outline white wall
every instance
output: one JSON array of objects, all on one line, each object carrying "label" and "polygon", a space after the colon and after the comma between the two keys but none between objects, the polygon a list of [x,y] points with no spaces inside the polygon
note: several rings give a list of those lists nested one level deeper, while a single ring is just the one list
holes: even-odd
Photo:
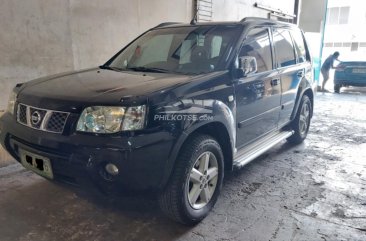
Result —
[{"label": "white wall", "polygon": [[348,24],[332,25],[327,24],[325,31],[325,42],[366,42],[366,32],[364,31],[364,27],[366,24],[366,0],[328,0],[328,8],[337,7],[350,7],[350,11],[348,20]]},{"label": "white wall", "polygon": [[326,0],[302,0],[301,3],[299,21],[299,25],[305,32],[309,32],[320,33],[323,27],[326,8]]},{"label": "white wall", "polygon": [[[0,10],[0,110],[5,109],[9,93],[15,84],[43,76],[71,70],[96,66],[102,64],[126,44],[144,31],[162,22],[168,21],[183,22],[189,22],[192,17],[194,0],[90,0],[86,1],[74,0],[2,0]],[[236,21],[248,16],[267,17],[267,12],[253,7],[255,2],[293,13],[294,0],[271,1],[267,0],[213,0],[213,21]]]},{"label": "white wall", "polygon": [[192,0],[118,0],[113,1],[93,0],[86,1],[70,0],[2,0],[0,10],[0,110],[5,110],[9,92],[15,84],[43,76],[71,70],[96,66],[102,64],[126,44],[144,31],[164,21],[171,21],[188,22],[192,17]]},{"label": "white wall", "polygon": [[[362,0],[328,0],[328,8],[337,7],[350,7],[350,11],[347,25],[345,24],[332,25],[326,24],[325,28],[325,32],[324,41],[326,43],[360,43],[358,42],[366,43],[366,31],[364,31],[364,27],[366,24],[366,1]],[[365,60],[366,52],[366,47],[360,48],[359,46],[358,51],[351,51],[351,47],[340,47],[324,47],[323,52],[324,57],[325,57],[337,51],[341,52],[340,60]],[[325,59],[323,57],[323,62]]]}]

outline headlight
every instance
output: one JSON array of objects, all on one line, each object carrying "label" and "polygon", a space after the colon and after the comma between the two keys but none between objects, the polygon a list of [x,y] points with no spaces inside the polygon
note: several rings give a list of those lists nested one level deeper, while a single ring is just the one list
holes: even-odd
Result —
[{"label": "headlight", "polygon": [[131,107],[127,108],[127,109],[123,122],[122,126],[122,130],[138,130],[143,128],[144,126],[146,110],[145,104],[141,106]]},{"label": "headlight", "polygon": [[101,106],[87,107],[82,113],[79,119],[77,126],[77,131],[89,132],[96,133],[114,133],[118,132],[122,130],[136,130],[144,128],[145,112],[145,106],[130,107],[128,108],[123,107]]},{"label": "headlight", "polygon": [[15,104],[17,95],[15,92],[12,92],[9,97],[8,105],[7,110],[7,111],[13,115],[14,113]]}]

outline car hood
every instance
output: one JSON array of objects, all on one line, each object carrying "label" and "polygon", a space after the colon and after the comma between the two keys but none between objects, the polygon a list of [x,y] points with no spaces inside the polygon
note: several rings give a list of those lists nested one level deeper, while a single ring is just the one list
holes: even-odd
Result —
[{"label": "car hood", "polygon": [[61,109],[76,108],[88,105],[96,104],[100,105],[105,104],[116,104],[120,103],[121,99],[131,97],[143,99],[153,92],[160,91],[178,86],[193,80],[195,76],[160,73],[156,73],[121,71],[96,68],[74,72],[71,72],[47,77],[31,81],[24,84],[20,90],[18,98],[19,102],[23,102],[34,106],[55,109]]}]

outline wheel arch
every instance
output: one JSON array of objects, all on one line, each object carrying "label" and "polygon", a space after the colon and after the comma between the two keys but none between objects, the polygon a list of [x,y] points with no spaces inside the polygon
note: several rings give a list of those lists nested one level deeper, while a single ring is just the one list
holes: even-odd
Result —
[{"label": "wheel arch", "polygon": [[167,184],[170,178],[175,165],[176,165],[176,161],[177,157],[184,146],[190,139],[196,135],[202,134],[212,136],[219,144],[223,152],[224,160],[225,171],[230,171],[233,167],[233,156],[234,144],[232,140],[232,136],[230,135],[228,130],[224,123],[217,121],[213,121],[199,126],[195,129],[191,129],[189,133],[186,132],[181,135],[177,142],[175,147],[176,151],[172,153],[167,163],[167,165],[163,179],[161,182],[160,189],[163,189]]},{"label": "wheel arch", "polygon": [[224,162],[225,168],[226,170],[230,170],[232,169],[233,159],[233,149],[232,144],[229,133],[228,132],[224,124],[223,124],[219,122],[211,122],[196,129],[190,136],[196,134],[206,134],[213,137],[219,144],[222,150],[224,157]]},{"label": "wheel arch", "polygon": [[311,117],[313,116],[314,98],[314,93],[311,87],[312,86],[307,85],[306,82],[303,82],[298,89],[297,95],[296,96],[296,100],[295,104],[294,109],[291,116],[291,120],[293,120],[295,117],[301,102],[302,97],[306,94],[309,98],[311,102],[312,107],[311,110]]}]

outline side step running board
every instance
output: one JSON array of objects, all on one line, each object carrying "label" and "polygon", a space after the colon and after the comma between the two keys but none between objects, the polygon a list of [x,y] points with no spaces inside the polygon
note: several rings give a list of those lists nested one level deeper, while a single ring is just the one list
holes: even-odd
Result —
[{"label": "side step running board", "polygon": [[282,131],[277,133],[263,139],[259,141],[257,141],[251,144],[237,152],[234,158],[234,169],[238,169],[242,167],[262,154],[283,140],[293,135],[293,131]]}]

